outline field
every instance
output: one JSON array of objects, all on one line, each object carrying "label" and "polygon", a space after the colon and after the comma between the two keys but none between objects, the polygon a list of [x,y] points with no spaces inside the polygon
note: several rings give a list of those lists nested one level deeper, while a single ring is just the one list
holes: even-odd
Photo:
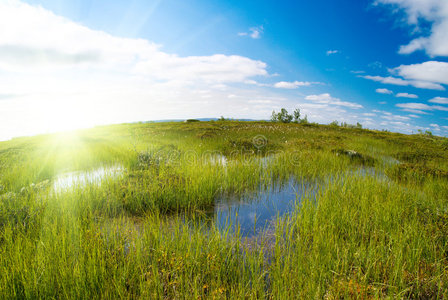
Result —
[{"label": "field", "polygon": [[[18,138],[0,144],[0,298],[132,298],[156,299],[161,298],[273,298],[277,299],[298,298],[445,298],[448,291],[448,139],[425,134],[410,135],[326,125],[259,122],[213,121],[184,123],[148,123],[113,125],[74,132]],[[239,225],[236,218],[229,218],[227,224],[217,221],[216,213],[228,200],[245,202],[286,185],[303,187],[285,213],[278,212],[269,223],[257,224],[255,217],[252,231]]]}]

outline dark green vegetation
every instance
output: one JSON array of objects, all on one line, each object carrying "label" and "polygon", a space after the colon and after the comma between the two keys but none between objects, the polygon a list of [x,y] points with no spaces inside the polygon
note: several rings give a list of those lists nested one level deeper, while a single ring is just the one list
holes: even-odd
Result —
[{"label": "dark green vegetation", "polygon": [[[103,127],[71,133],[22,138],[0,143],[0,298],[326,298],[442,298],[448,291],[448,139],[426,135],[407,135],[333,126],[255,122],[210,122],[133,124]],[[217,229],[206,213],[218,196],[237,194],[291,179],[324,182],[315,197],[306,197],[291,214],[277,219],[273,236],[260,237],[255,247],[239,236]],[[121,176],[103,178],[101,185],[93,183],[75,185],[66,189],[55,189],[52,184],[59,174],[72,171],[93,170],[107,166],[121,166]],[[227,156],[227,164],[215,163],[220,154]],[[267,165],[260,164],[260,157],[273,157]],[[377,177],[368,172],[352,172],[375,168]]]},{"label": "dark green vegetation", "polygon": [[275,109],[272,113],[271,118],[271,122],[275,122],[290,123],[292,122],[297,123],[308,123],[307,119],[306,115],[304,119],[300,119],[301,114],[300,113],[300,109],[295,109],[293,113],[294,114],[289,114],[287,110],[283,108],[277,113],[276,114]]}]

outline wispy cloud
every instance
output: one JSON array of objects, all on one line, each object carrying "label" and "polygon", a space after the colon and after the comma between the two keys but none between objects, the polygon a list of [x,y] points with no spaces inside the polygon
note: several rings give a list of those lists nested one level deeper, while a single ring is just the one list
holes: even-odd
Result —
[{"label": "wispy cloud", "polygon": [[439,131],[441,130],[440,125],[433,123],[432,124],[428,125],[434,129],[434,130]]},{"label": "wispy cloud", "polygon": [[275,89],[276,88],[289,89],[296,89],[300,87],[307,86],[309,86],[314,83],[310,82],[306,82],[298,81],[290,82],[282,81],[274,84]]},{"label": "wispy cloud", "polygon": [[[440,0],[426,0],[422,1],[412,0],[377,0],[376,3],[379,4],[391,5],[391,8],[396,11],[397,6],[407,14],[407,24],[416,28],[415,32],[420,36],[412,40],[408,45],[400,46],[399,53],[404,54],[412,53],[418,50],[424,50],[431,56],[448,56],[448,1]],[[422,36],[425,31],[421,31],[419,26],[424,22],[430,23],[431,27],[430,34],[427,36]]]},{"label": "wispy cloud", "polygon": [[393,91],[390,90],[385,88],[379,88],[375,90],[377,93],[384,94],[393,94]]},{"label": "wispy cloud", "polygon": [[238,35],[241,36],[248,36],[254,39],[258,39],[261,38],[261,37],[264,32],[264,28],[261,24],[261,26],[253,27],[249,28],[249,31],[247,32],[239,32]]},{"label": "wispy cloud", "polygon": [[445,107],[437,105],[429,105],[422,103],[398,103],[400,104],[396,104],[396,106],[402,109],[402,110],[421,114],[425,112],[422,111],[448,111],[448,107]]},{"label": "wispy cloud", "polygon": [[370,80],[387,84],[403,86],[413,86],[417,88],[427,89],[440,90],[445,90],[445,89],[441,84],[426,81],[414,80],[405,80],[401,78],[389,76],[385,77],[380,76],[362,75],[358,75],[358,77],[364,78]]},{"label": "wispy cloud", "polygon": [[328,104],[333,105],[342,106],[355,109],[363,108],[363,106],[357,103],[351,102],[346,102],[342,101],[338,98],[333,97],[328,93],[323,93],[325,94],[313,95],[309,95],[304,98],[307,100],[322,104]]},{"label": "wispy cloud", "polygon": [[327,51],[326,52],[327,57],[328,56],[340,53],[340,51],[338,50],[329,50]]},{"label": "wispy cloud", "polygon": [[443,104],[448,104],[448,98],[444,97],[436,97],[431,99],[428,101],[432,103]]},{"label": "wispy cloud", "polygon": [[434,84],[448,84],[448,63],[444,62],[434,61],[429,61],[420,64],[402,65],[391,70],[391,72],[395,73],[404,78],[408,80],[413,80],[421,82],[426,82]]},{"label": "wispy cloud", "polygon": [[357,77],[361,77],[366,79],[375,81],[380,82],[385,84],[389,84],[405,86],[409,85],[409,82],[406,81],[402,79],[393,77],[385,77],[377,76],[365,75],[361,75]]},{"label": "wispy cloud", "polygon": [[396,97],[407,98],[417,99],[418,97],[418,95],[406,93],[398,93],[397,92]]},{"label": "wispy cloud", "polygon": [[398,115],[390,114],[384,114],[386,115],[382,115],[381,118],[386,120],[393,121],[406,121],[410,119],[410,117]]}]

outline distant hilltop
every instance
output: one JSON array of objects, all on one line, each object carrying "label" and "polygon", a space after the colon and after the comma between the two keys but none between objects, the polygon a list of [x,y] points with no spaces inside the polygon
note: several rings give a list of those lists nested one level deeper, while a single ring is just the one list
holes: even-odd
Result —
[{"label": "distant hilltop", "polygon": [[[196,120],[197,121],[217,121],[220,119],[218,118],[192,118],[190,119],[167,119],[155,120],[136,122],[139,123],[152,123],[171,122],[184,122]],[[250,119],[236,119],[230,118],[225,120],[234,121],[260,121],[262,120]]]}]

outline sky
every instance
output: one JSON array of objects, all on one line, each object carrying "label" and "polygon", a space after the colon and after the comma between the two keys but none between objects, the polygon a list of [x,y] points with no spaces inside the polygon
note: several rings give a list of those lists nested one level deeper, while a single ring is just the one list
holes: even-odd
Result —
[{"label": "sky", "polygon": [[273,110],[299,108],[309,121],[326,124],[335,121],[353,124],[360,123],[366,128],[412,133],[428,130],[437,135],[448,136],[448,0],[298,0],[294,1],[178,0],[80,0],[66,1],[44,0],[0,0],[0,141],[15,137],[91,127],[98,125],[151,120],[224,117],[239,119],[269,119]]}]

